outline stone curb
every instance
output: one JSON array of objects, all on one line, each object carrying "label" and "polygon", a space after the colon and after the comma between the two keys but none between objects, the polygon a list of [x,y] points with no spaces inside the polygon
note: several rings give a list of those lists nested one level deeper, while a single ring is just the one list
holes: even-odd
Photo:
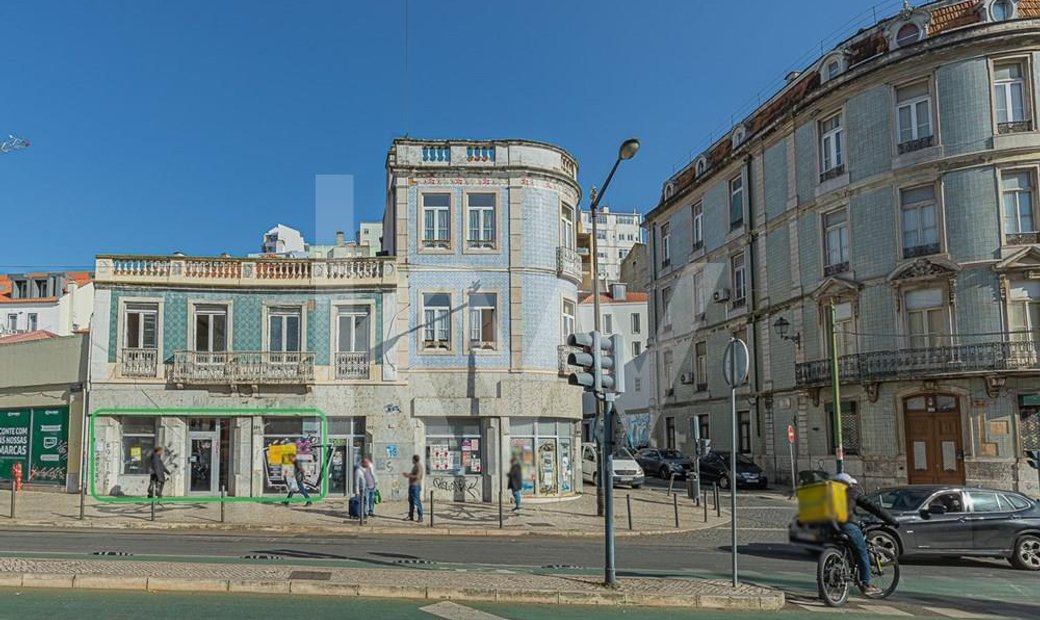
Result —
[{"label": "stone curb", "polygon": [[[292,526],[237,524],[204,524],[143,522],[100,523],[95,521],[37,521],[16,519],[0,522],[0,531],[21,530],[28,528],[47,528],[109,530],[168,531],[198,531],[214,534],[224,533],[237,534],[244,532],[293,534],[327,534],[346,535],[359,534],[386,535],[405,534],[409,536],[482,537],[502,537],[507,538],[528,537],[602,538],[603,534],[599,525],[592,530],[538,530],[458,528],[396,527],[359,526],[352,523],[345,523],[340,526]],[[697,523],[698,527],[675,528],[631,531],[615,528],[615,537],[622,538],[688,533],[716,527],[730,523],[727,516],[715,523]]]},{"label": "stone curb", "polygon": [[92,574],[0,573],[0,587],[27,588],[160,591],[175,592],[240,593],[263,594],[284,593],[328,596],[425,600],[441,600],[499,602],[577,606],[625,606],[670,607],[745,610],[778,610],[784,607],[785,598],[782,592],[772,590],[762,594],[693,594],[689,595],[629,594],[607,590],[599,592],[545,590],[510,590],[465,587],[457,589],[429,586],[382,585],[297,581],[199,579],[164,577],[120,577]]}]

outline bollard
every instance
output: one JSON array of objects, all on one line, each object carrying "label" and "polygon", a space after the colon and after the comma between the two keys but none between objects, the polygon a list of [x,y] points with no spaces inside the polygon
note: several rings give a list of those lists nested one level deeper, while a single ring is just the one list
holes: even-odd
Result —
[{"label": "bollard", "polygon": [[716,516],[721,517],[720,493],[718,485],[716,483],[715,488],[715,499],[714,497],[716,512]]},{"label": "bollard", "polygon": [[676,473],[672,472],[670,476],[670,479],[668,492],[669,494],[673,494],[673,490],[674,484],[676,477]]},{"label": "bollard", "polygon": [[676,528],[679,528],[679,516],[677,500],[677,494],[673,494],[673,505],[675,525]]},{"label": "bollard", "polygon": [[150,502],[150,519],[151,521],[155,521],[155,499],[153,498]]},{"label": "bollard", "polygon": [[225,523],[225,506],[226,486],[221,484],[220,495],[221,500],[220,505],[220,523]]},{"label": "bollard", "polygon": [[430,501],[429,518],[430,528],[434,528],[434,493],[432,489],[430,492]]},{"label": "bollard", "polygon": [[708,514],[707,493],[707,489],[702,489],[703,500],[702,501],[703,511],[703,515],[704,523],[708,523]]},{"label": "bollard", "polygon": [[10,516],[11,520],[16,518],[16,496],[17,492],[16,483],[12,478],[11,487],[11,495]]},{"label": "bollard", "polygon": [[499,529],[503,529],[504,525],[503,499],[503,493],[500,484],[499,495],[498,507],[499,517]]},{"label": "bollard", "polygon": [[79,513],[79,520],[83,520],[85,516],[85,495],[86,497],[85,488],[85,484],[80,492]]},{"label": "bollard", "polygon": [[626,494],[627,511],[628,525],[628,529],[631,531],[633,528],[632,514],[631,505],[631,499],[630,494]]}]

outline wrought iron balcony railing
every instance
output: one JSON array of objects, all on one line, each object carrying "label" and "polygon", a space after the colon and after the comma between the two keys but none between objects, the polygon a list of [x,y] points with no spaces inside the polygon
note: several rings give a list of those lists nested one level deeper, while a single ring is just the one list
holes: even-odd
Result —
[{"label": "wrought iron balcony railing", "polygon": [[157,375],[158,353],[157,348],[123,348],[122,353],[121,376],[126,377],[155,378]]},{"label": "wrought iron balcony railing", "polygon": [[363,351],[359,352],[339,352],[335,353],[335,378],[341,380],[348,379],[368,379],[370,375],[370,360],[368,351]]},{"label": "wrought iron balcony railing", "polygon": [[179,351],[175,352],[171,378],[172,383],[191,385],[235,385],[308,384],[314,381],[314,352],[225,352]]},{"label": "wrought iron balcony railing", "polygon": [[582,263],[581,256],[573,249],[561,246],[557,248],[557,273],[559,277],[568,278],[576,282],[580,282],[582,278]]},{"label": "wrought iron balcony railing", "polygon": [[[1011,340],[900,349],[860,353],[842,356],[838,360],[840,383],[865,383],[896,379],[934,378],[971,373],[980,374],[993,372],[1040,369],[1040,341],[1033,339],[1015,339]],[[796,384],[800,387],[815,387],[831,384],[831,364],[829,358],[796,364]]]}]

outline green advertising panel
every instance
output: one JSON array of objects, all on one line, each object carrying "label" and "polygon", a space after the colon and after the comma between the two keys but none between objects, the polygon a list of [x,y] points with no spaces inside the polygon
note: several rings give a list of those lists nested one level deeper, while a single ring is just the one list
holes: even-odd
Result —
[{"label": "green advertising panel", "polygon": [[27,478],[29,469],[28,464],[29,459],[31,410],[26,409],[22,410],[0,411],[0,479],[11,480],[11,469],[15,462],[20,462],[23,470],[23,480]]},{"label": "green advertising panel", "polygon": [[68,433],[69,413],[67,407],[59,408],[36,409],[32,411],[30,462],[28,481],[42,482],[65,483],[68,464]]},{"label": "green advertising panel", "polygon": [[69,413],[66,407],[0,411],[0,480],[11,480],[11,466],[16,462],[21,463],[24,482],[65,483],[68,464],[68,431]]}]

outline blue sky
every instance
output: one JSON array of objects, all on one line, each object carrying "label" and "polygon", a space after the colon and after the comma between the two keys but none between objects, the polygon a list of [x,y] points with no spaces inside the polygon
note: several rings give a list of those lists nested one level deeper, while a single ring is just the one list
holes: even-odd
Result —
[{"label": "blue sky", "polygon": [[772,93],[790,68],[803,68],[826,42],[870,21],[873,3],[881,16],[898,10],[900,0],[748,0],[744,2],[563,0],[511,2],[410,0],[409,75],[404,72],[404,0],[374,2],[170,1],[46,2],[10,0],[0,5],[0,23],[5,23],[0,68],[0,135],[11,133],[31,139],[31,149],[0,156],[0,271],[91,265],[95,253],[216,254],[256,251],[261,233],[279,221],[315,235],[315,175],[353,175],[355,212],[321,219],[321,242],[337,228],[353,231],[357,219],[380,219],[384,202],[384,162],[394,136],[539,139],[559,144],[578,157],[582,187],[601,183],[623,138],[633,134],[643,141],[642,151],[618,173],[605,201],[617,209],[646,211],[655,204],[662,182],[715,134],[732,126],[731,114]]}]

